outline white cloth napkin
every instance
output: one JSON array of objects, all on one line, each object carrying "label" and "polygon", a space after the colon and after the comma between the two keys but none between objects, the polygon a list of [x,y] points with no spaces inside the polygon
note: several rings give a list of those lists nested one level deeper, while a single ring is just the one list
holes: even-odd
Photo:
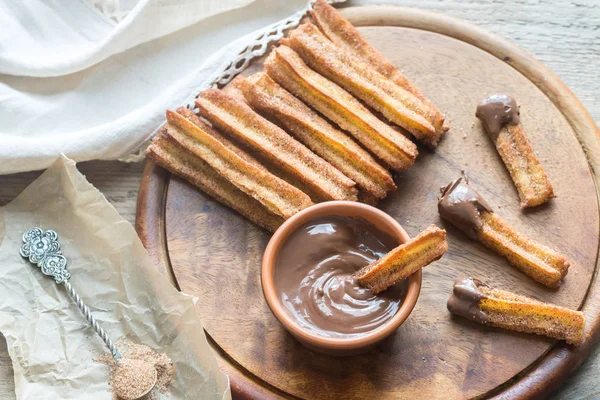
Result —
[{"label": "white cloth napkin", "polygon": [[[61,152],[77,161],[96,159],[116,159],[135,151],[150,137],[163,122],[165,109],[191,103],[195,95],[252,39],[265,27],[303,8],[307,0],[139,0],[64,1],[56,0],[0,0],[0,122],[0,174],[12,173],[46,168]],[[102,9],[125,9],[114,18],[100,11],[92,2]]]}]

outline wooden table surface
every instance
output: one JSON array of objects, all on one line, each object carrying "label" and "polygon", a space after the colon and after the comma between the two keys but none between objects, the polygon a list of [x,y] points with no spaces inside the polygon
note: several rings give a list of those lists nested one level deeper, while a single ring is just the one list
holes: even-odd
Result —
[{"label": "wooden table surface", "polygon": [[[596,0],[378,0],[351,0],[346,5],[383,4],[392,4],[417,7],[440,12],[469,21],[498,34],[518,45],[538,58],[564,81],[585,105],[597,123],[600,123],[600,80],[596,77],[600,63],[600,3]],[[94,161],[79,164],[79,169],[109,200],[126,220],[134,223],[137,194],[143,163],[126,164],[115,161]],[[591,399],[600,397],[600,380],[596,379],[600,371],[600,347],[590,356],[577,373],[573,374],[553,399]],[[0,206],[8,203],[41,173],[28,172],[19,174],[0,176]],[[4,338],[0,334],[0,399],[15,399],[13,373]]]}]

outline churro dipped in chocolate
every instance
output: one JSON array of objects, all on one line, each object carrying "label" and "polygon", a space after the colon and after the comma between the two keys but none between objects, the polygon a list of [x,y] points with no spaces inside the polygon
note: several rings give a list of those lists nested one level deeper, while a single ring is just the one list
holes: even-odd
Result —
[{"label": "churro dipped in chocolate", "polygon": [[222,176],[242,191],[257,200],[273,213],[286,219],[312,204],[309,197],[298,189],[270,173],[266,169],[258,167],[244,156],[240,156],[241,149],[231,149],[235,146],[231,143],[224,144],[218,140],[219,136],[217,132],[206,133],[212,131],[207,125],[203,129],[175,111],[167,110],[167,123],[162,134],[188,152],[203,160]]},{"label": "churro dipped in chocolate", "polygon": [[376,294],[382,292],[391,286],[408,277],[422,268],[439,259],[448,250],[448,245],[446,239],[446,231],[434,225],[431,225],[419,235],[395,248],[377,261],[362,268],[358,271],[354,275],[360,285],[370,289]]},{"label": "churro dipped in chocolate", "polygon": [[214,126],[227,133],[237,141],[242,143],[288,175],[299,181],[313,192],[316,201],[327,200],[357,200],[357,190],[354,182],[333,166],[312,152],[277,126],[259,115],[240,99],[217,89],[208,89],[201,93],[196,102],[202,116],[208,120]]},{"label": "churro dipped in chocolate", "polygon": [[432,123],[437,131],[445,132],[449,129],[445,123],[443,115],[423,93],[422,91],[395,67],[384,55],[374,48],[367,42],[353,25],[340,14],[334,7],[330,5],[324,0],[317,0],[313,5],[309,13],[314,23],[328,39],[338,46],[344,49],[368,64],[378,72],[391,80],[399,86],[415,96],[428,106],[431,111]]},{"label": "churro dipped in chocolate", "polygon": [[439,132],[433,125],[436,113],[426,104],[411,93],[402,88],[370,66],[330,41],[312,24],[304,24],[289,33],[289,37],[282,42],[293,48],[310,67],[338,84],[371,107],[379,112],[387,119],[405,129],[430,147],[436,147],[443,132],[440,126]]},{"label": "churro dipped in chocolate", "polygon": [[242,191],[221,175],[205,161],[185,150],[166,136],[163,129],[152,141],[146,152],[147,156],[160,166],[168,170],[172,173],[188,181],[214,199],[229,207],[256,224],[269,231],[273,232],[283,223],[284,219],[270,211],[257,200]]},{"label": "churro dipped in chocolate", "polygon": [[442,189],[442,194],[438,202],[438,208],[440,216],[462,231],[470,238],[478,241],[497,253],[505,257],[514,266],[538,282],[548,287],[558,287],[563,277],[567,275],[571,262],[555,251],[544,245],[538,243],[518,232],[496,214],[489,205],[468,183],[465,178],[460,177]]},{"label": "churro dipped in chocolate", "polygon": [[502,94],[496,94],[485,99],[478,105],[476,115],[481,121],[484,128],[494,143],[517,189],[521,202],[521,208],[533,207],[544,203],[556,196],[551,183],[536,155],[520,124],[520,119],[518,105],[512,97]]},{"label": "churro dipped in chocolate", "polygon": [[451,313],[465,318],[477,323],[519,332],[533,333],[546,336],[565,341],[570,344],[576,345],[580,344],[583,338],[585,323],[585,317],[582,312],[570,310],[556,305],[541,302],[534,299],[507,291],[493,288],[474,278],[460,279],[455,282],[452,295],[447,304],[448,309]]},{"label": "churro dipped in chocolate", "polygon": [[307,67],[298,54],[285,45],[274,49],[264,63],[265,70],[270,77],[280,85],[350,134],[368,150],[392,169],[399,171],[407,170],[414,162],[418,154],[416,146],[407,138],[379,119],[350,94],[334,83]]},{"label": "churro dipped in chocolate", "polygon": [[242,89],[249,104],[260,113],[276,122],[300,141],[347,176],[356,182],[359,189],[367,192],[379,199],[384,198],[388,192],[396,188],[389,172],[375,161],[367,152],[342,132],[332,126],[315,112],[275,82],[263,72],[259,72],[249,77],[244,83],[238,79],[238,84]]}]

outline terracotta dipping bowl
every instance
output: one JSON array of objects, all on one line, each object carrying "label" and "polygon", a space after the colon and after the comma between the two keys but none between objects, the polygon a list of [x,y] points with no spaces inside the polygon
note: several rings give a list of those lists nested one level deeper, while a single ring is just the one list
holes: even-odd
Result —
[{"label": "terracotta dipping bowl", "polygon": [[346,201],[332,201],[315,205],[303,210],[284,222],[271,238],[266,248],[262,262],[262,287],[267,302],[272,312],[283,325],[297,340],[310,349],[320,353],[335,355],[352,355],[365,352],[395,331],[408,317],[414,308],[420,292],[422,279],[422,274],[420,270],[408,278],[408,288],[406,296],[397,313],[388,321],[372,331],[366,333],[362,336],[349,338],[335,338],[320,336],[301,327],[285,308],[277,294],[274,283],[274,273],[279,252],[283,245],[291,234],[304,224],[318,217],[331,216],[361,217],[397,239],[401,244],[409,240],[409,236],[398,222],[387,214],[376,208],[361,203]]}]

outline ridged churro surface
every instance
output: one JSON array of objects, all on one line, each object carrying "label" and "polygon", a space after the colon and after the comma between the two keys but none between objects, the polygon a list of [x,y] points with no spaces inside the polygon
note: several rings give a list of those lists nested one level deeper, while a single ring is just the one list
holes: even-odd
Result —
[{"label": "ridged churro surface", "polygon": [[303,24],[291,32],[284,44],[289,44],[303,59],[310,67],[332,80],[382,114],[389,120],[405,129],[431,147],[436,147],[443,131],[437,132],[432,123],[435,114],[428,105],[381,74],[374,69],[330,41],[312,24]]},{"label": "ridged churro surface", "polygon": [[237,141],[242,143],[261,157],[266,159],[303,183],[320,196],[319,200],[357,200],[357,192],[355,183],[330,164],[316,155],[277,126],[259,115],[240,99],[217,89],[208,89],[201,93],[196,102],[201,115],[222,131],[226,132]]},{"label": "ridged churro surface", "polygon": [[448,244],[446,240],[446,231],[434,225],[433,224],[417,236],[395,248],[377,261],[364,267],[355,274],[359,284],[370,289],[375,293],[379,293],[411,275],[432,262],[439,259],[448,250]]},{"label": "ridged churro surface", "polygon": [[389,172],[376,162],[370,155],[351,139],[342,132],[332,126],[315,112],[272,80],[269,76],[262,72],[248,78],[244,87],[244,92],[250,105],[268,118],[273,119],[296,138],[347,176],[356,182],[359,188],[368,192],[378,199],[384,198],[388,192],[396,188]]},{"label": "ridged churro surface", "polygon": [[211,197],[236,211],[251,221],[269,231],[273,232],[284,222],[283,218],[271,212],[258,201],[245,193],[219,174],[214,168],[198,157],[191,154],[159,132],[147,150],[147,156],[159,165],[176,175],[188,181]]},{"label": "ridged churro surface", "polygon": [[517,103],[512,97],[502,94],[496,94],[486,98],[478,105],[476,115],[481,121],[484,128],[492,140],[508,171],[514,183],[519,195],[522,208],[533,207],[544,203],[556,196],[552,185],[520,123],[520,117]]},{"label": "ridged churro surface", "polygon": [[355,139],[392,169],[400,171],[408,169],[414,162],[418,154],[416,146],[407,138],[393,129],[375,116],[350,94],[334,83],[307,67],[300,57],[290,48],[286,46],[280,46],[272,51],[264,63],[265,71],[279,84],[352,135]]},{"label": "ridged churro surface", "polygon": [[567,343],[576,345],[582,342],[585,324],[585,317],[583,313],[540,301],[504,290],[493,288],[476,279],[468,278],[455,281],[452,295],[448,302],[448,311],[477,323],[520,332],[533,333],[567,341]]},{"label": "ridged churro surface", "polygon": [[472,239],[477,240],[497,253],[505,257],[514,266],[538,282],[550,287],[557,287],[568,272],[571,262],[554,250],[531,239],[517,231],[495,213],[483,198],[468,183],[465,178],[461,177],[454,181],[443,189],[438,203],[439,215],[464,232]]},{"label": "ridged churro surface", "polygon": [[164,135],[176,142],[187,151],[201,158],[219,173],[238,188],[259,201],[271,211],[284,218],[288,218],[304,208],[312,204],[308,196],[296,188],[266,171],[246,161],[236,153],[178,113],[168,110],[167,115],[168,123],[165,128]]},{"label": "ridged churro surface", "polygon": [[431,111],[431,121],[437,131],[444,132],[450,128],[445,124],[444,116],[423,93],[420,89],[398,70],[384,55],[369,44],[349,21],[342,17],[338,11],[324,0],[317,0],[313,5],[312,10],[309,12],[312,20],[325,36],[337,45],[343,48],[351,54],[357,57],[386,77],[390,79],[399,86],[415,96],[428,106]]}]

